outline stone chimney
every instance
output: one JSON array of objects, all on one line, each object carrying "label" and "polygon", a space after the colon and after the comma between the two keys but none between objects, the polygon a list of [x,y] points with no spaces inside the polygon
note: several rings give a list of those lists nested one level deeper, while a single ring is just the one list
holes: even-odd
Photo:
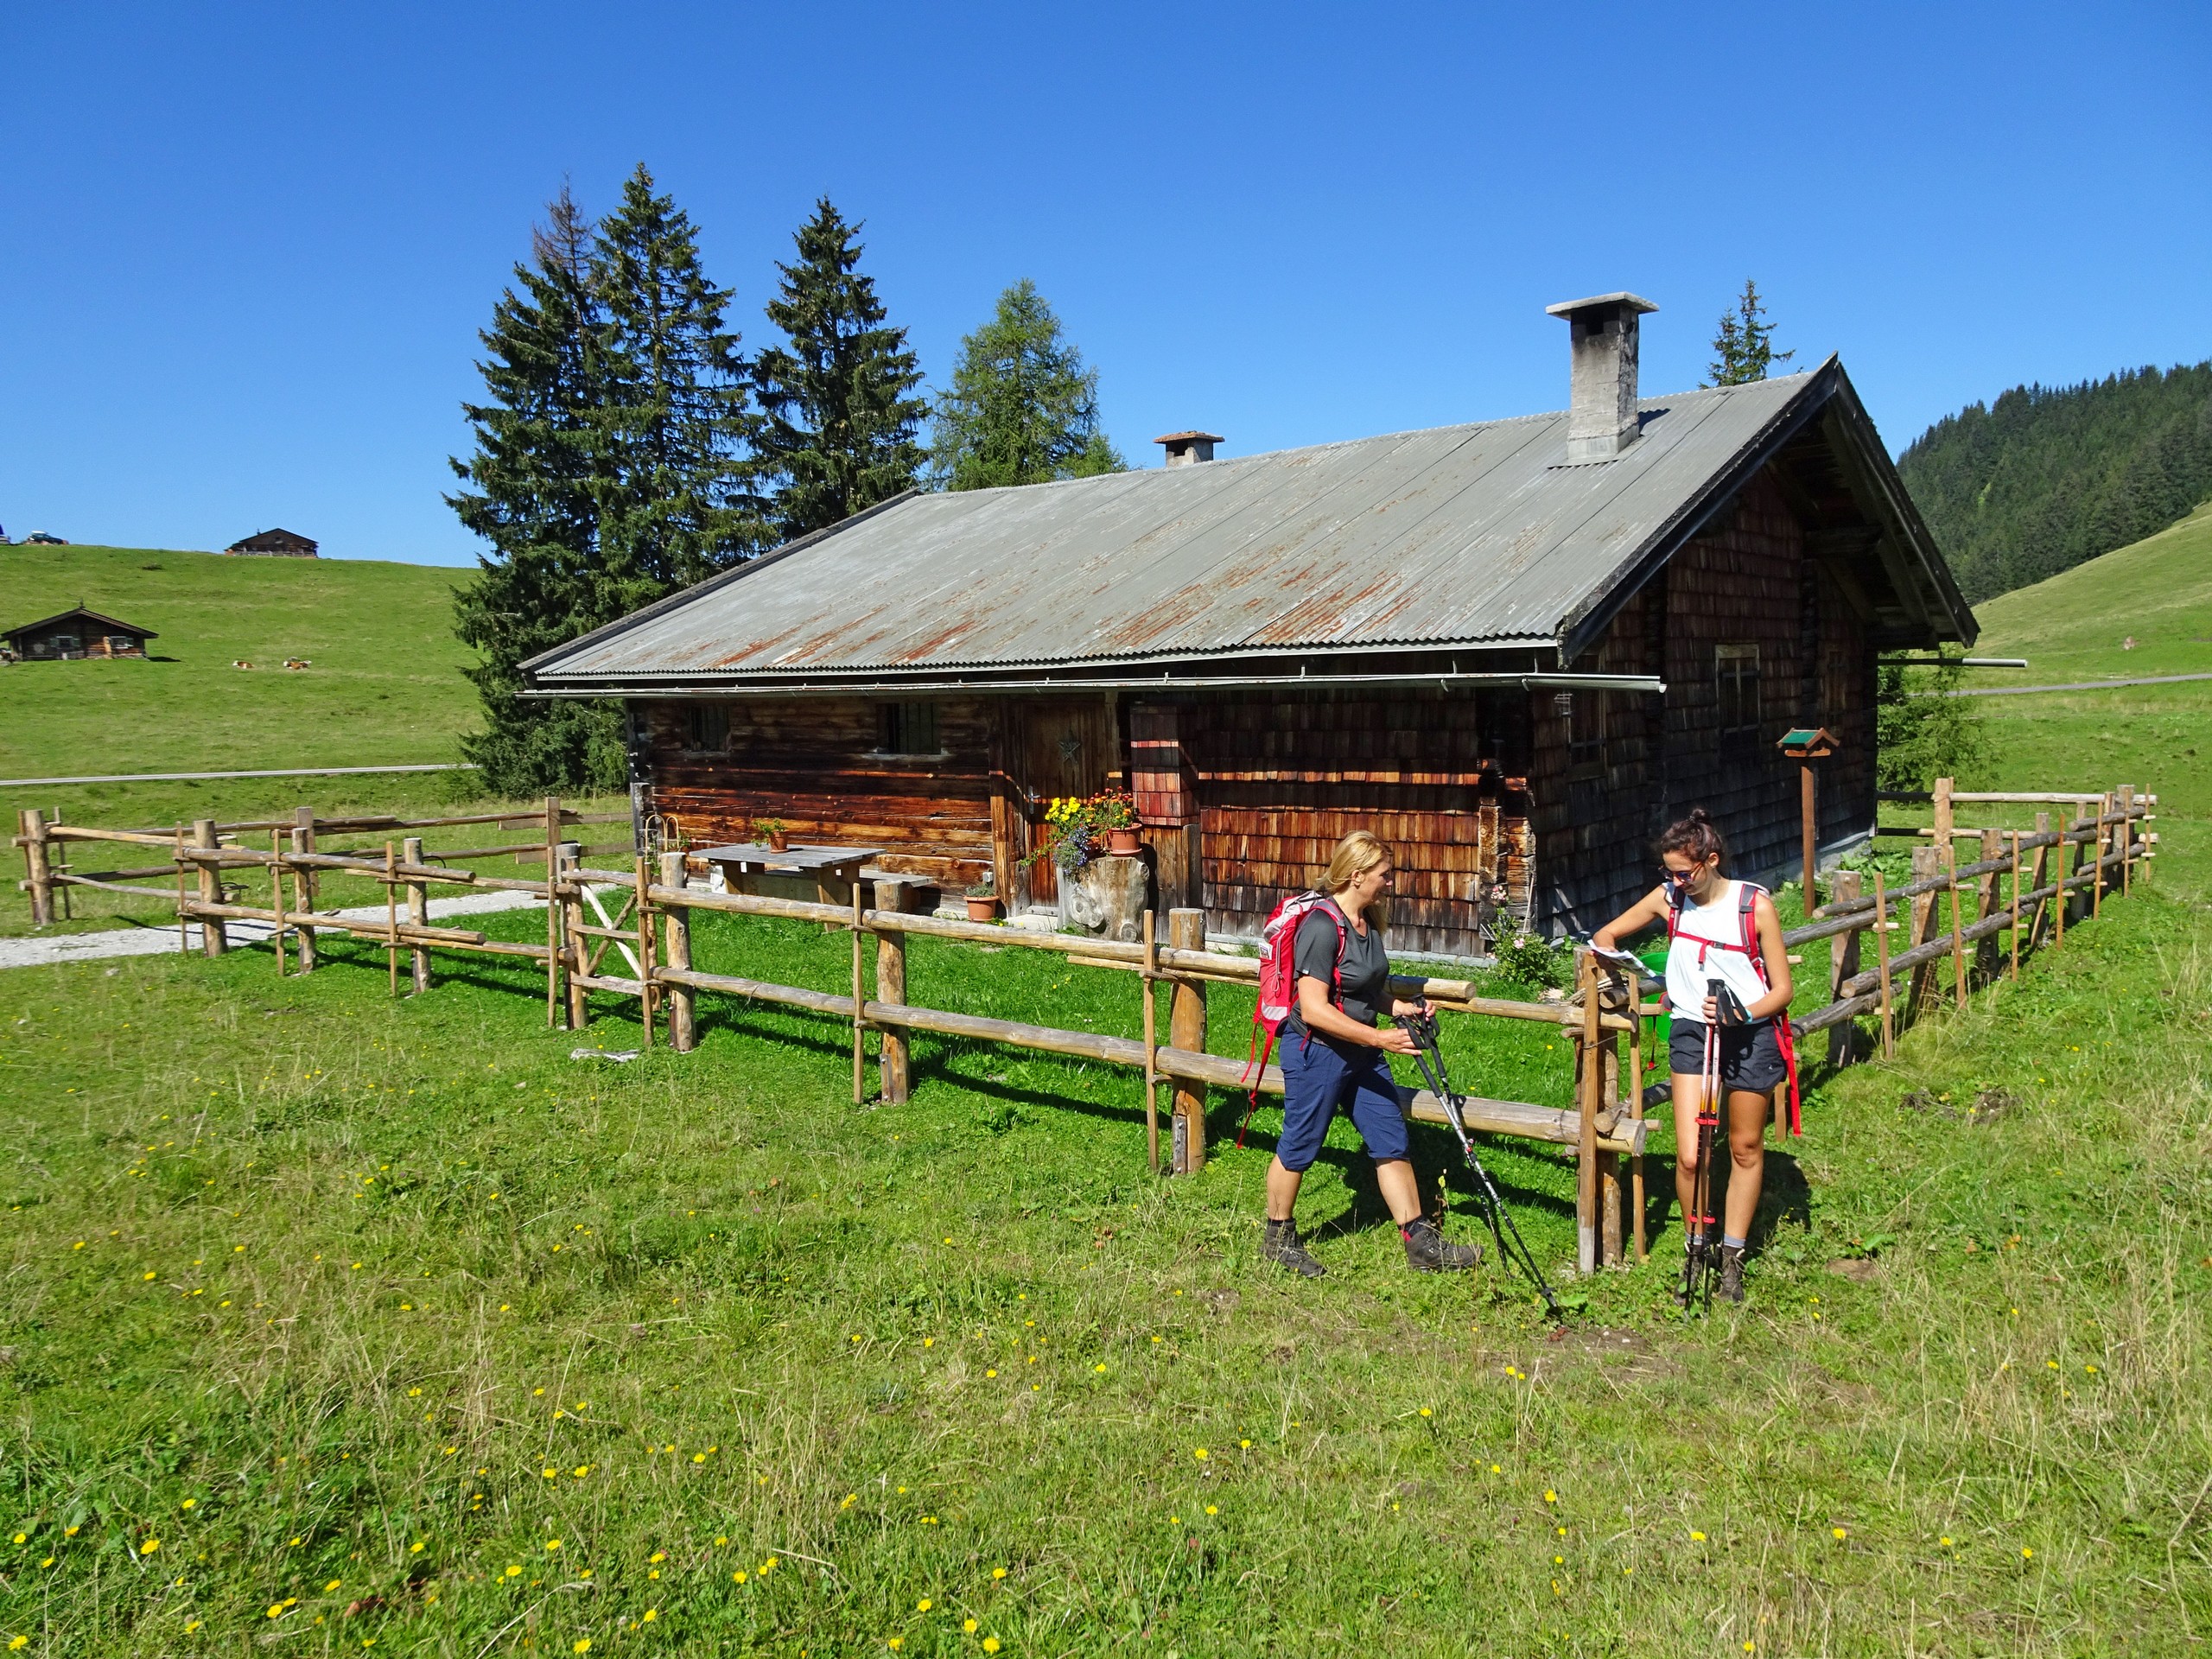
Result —
[{"label": "stone chimney", "polygon": [[1211,461],[1214,457],[1214,446],[1224,441],[1220,435],[1198,430],[1189,430],[1161,435],[1154,441],[1164,446],[1166,454],[1165,466],[1170,468]]},{"label": "stone chimney", "polygon": [[1571,393],[1567,461],[1571,463],[1611,460],[1638,439],[1638,316],[1658,309],[1653,303],[1630,293],[1617,292],[1548,306],[1547,314],[1566,318],[1571,328]]}]

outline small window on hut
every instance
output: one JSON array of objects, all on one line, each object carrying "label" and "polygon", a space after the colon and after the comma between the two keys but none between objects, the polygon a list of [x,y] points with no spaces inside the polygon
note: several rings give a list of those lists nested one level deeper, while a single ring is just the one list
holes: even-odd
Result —
[{"label": "small window on hut", "polygon": [[1601,692],[1583,690],[1560,700],[1567,704],[1569,717],[1569,765],[1577,776],[1594,776],[1602,772],[1605,754],[1607,695]]},{"label": "small window on hut", "polygon": [[1723,645],[1716,646],[1717,722],[1719,740],[1726,746],[1757,741],[1761,724],[1760,652],[1758,645]]},{"label": "small window on hut", "polygon": [[930,702],[901,702],[879,704],[879,752],[890,756],[935,756],[940,753],[937,704]]},{"label": "small window on hut", "polygon": [[686,706],[683,717],[683,741],[686,750],[704,753],[720,753],[727,749],[728,733],[728,712],[726,706],[716,703],[696,703]]}]

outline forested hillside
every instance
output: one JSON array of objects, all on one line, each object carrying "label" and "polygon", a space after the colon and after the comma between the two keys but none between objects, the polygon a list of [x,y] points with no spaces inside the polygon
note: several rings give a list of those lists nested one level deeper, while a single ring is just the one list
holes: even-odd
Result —
[{"label": "forested hillside", "polygon": [[1934,425],[1906,450],[1898,463],[1905,483],[1942,548],[1968,600],[1976,602],[2034,582],[2160,531],[2212,495],[2212,360],[2163,372],[2150,367],[2065,388],[2016,387],[1987,406],[1977,403]]}]

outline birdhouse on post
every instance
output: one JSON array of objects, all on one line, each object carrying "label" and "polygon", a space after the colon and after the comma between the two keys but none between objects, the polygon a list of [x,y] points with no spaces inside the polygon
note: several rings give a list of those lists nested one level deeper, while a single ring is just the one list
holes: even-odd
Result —
[{"label": "birdhouse on post", "polygon": [[1802,866],[1802,897],[1805,913],[1809,917],[1816,904],[1817,807],[1815,762],[1831,756],[1840,746],[1839,740],[1824,728],[1791,728],[1778,741],[1777,747],[1786,757],[1797,760],[1800,764]]}]

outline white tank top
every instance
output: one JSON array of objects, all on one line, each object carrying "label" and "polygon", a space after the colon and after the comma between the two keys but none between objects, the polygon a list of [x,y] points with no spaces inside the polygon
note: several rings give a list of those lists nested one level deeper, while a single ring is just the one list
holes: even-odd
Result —
[{"label": "white tank top", "polygon": [[[1744,883],[1729,880],[1719,884],[1711,900],[1704,905],[1685,904],[1679,912],[1666,963],[1665,983],[1668,1001],[1677,1019],[1701,1024],[1708,980],[1724,981],[1746,1007],[1769,992],[1758,962],[1744,950],[1745,927],[1741,908]],[[1760,950],[1754,925],[1751,944],[1753,953]]]}]

